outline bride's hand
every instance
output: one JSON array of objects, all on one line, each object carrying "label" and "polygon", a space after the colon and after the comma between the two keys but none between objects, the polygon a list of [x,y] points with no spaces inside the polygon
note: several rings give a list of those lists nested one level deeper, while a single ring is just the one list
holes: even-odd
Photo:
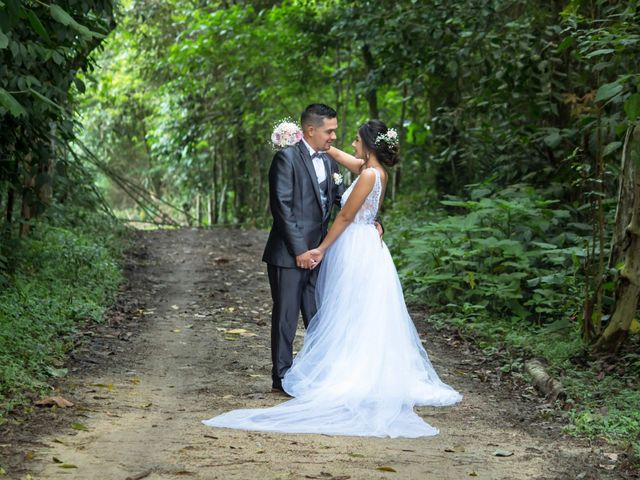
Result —
[{"label": "bride's hand", "polygon": [[311,269],[315,268],[319,265],[323,258],[324,254],[320,249],[313,249],[309,251],[309,253],[312,259],[312,264]]}]

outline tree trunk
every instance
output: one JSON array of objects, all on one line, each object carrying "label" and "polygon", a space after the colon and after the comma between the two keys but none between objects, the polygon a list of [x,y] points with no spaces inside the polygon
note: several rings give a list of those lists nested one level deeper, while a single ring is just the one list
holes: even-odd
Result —
[{"label": "tree trunk", "polygon": [[631,323],[635,316],[640,296],[640,127],[632,127],[627,132],[622,155],[619,192],[611,254],[609,261],[613,266],[620,265],[620,269],[615,288],[615,300],[611,317],[607,326],[596,342],[594,349],[601,352],[616,352],[627,337]]},{"label": "tree trunk", "polygon": [[[405,81],[403,87],[403,96],[401,108],[401,112],[399,125],[400,145],[402,145],[406,136],[404,125],[406,116],[408,90],[407,81]],[[391,188],[391,198],[392,202],[395,202],[398,189],[399,191],[401,177],[402,163],[398,163],[392,171]]]},{"label": "tree trunk", "polygon": [[566,398],[566,394],[561,383],[549,376],[541,362],[535,359],[525,362],[525,370],[532,378],[534,385],[551,400],[561,399]]},{"label": "tree trunk", "polygon": [[28,236],[30,231],[30,227],[29,222],[32,217],[32,209],[30,199],[33,182],[34,178],[30,177],[25,185],[23,189],[22,199],[21,220],[19,232],[20,232],[20,237],[24,238]]},{"label": "tree trunk", "polygon": [[197,192],[196,197],[196,215],[197,227],[200,227],[202,224],[203,214],[202,203],[201,194]]},{"label": "tree trunk", "polygon": [[363,59],[368,71],[367,76],[367,81],[368,87],[365,93],[365,97],[369,106],[369,119],[375,119],[379,118],[379,113],[377,99],[377,92],[376,83],[373,78],[375,69],[375,62],[369,45],[365,44],[362,48]]},{"label": "tree trunk", "polygon": [[16,187],[18,184],[18,171],[19,167],[17,158],[14,158],[13,161],[12,170],[9,177],[7,198],[6,215],[6,223],[11,224],[13,220],[13,214],[15,203],[15,197]]},{"label": "tree trunk", "polygon": [[26,175],[22,190],[21,217],[21,222],[19,230],[20,237],[27,237],[30,231],[30,227],[29,222],[32,217],[32,210],[33,194],[35,182],[35,178],[32,172],[32,155],[30,152],[25,158],[24,164]]},{"label": "tree trunk", "polygon": [[37,186],[38,190],[37,195],[40,202],[45,209],[52,205],[53,197],[53,180],[56,156],[56,123],[51,121],[50,126],[51,137],[48,144],[49,156],[45,159],[41,158],[41,162],[39,169],[40,173],[43,174],[43,181]]},{"label": "tree trunk", "polygon": [[217,147],[213,147],[212,151],[211,180],[210,212],[210,226],[217,224],[219,219],[218,217],[217,200],[217,180],[219,176],[217,175],[218,161],[218,151]]},{"label": "tree trunk", "polygon": [[212,192],[208,197],[208,225],[210,229],[214,224],[215,220],[215,204],[214,195]]},{"label": "tree trunk", "polygon": [[15,193],[13,185],[9,185],[7,196],[6,216],[5,216],[7,224],[11,224],[12,220],[12,215],[14,207],[15,199]]}]

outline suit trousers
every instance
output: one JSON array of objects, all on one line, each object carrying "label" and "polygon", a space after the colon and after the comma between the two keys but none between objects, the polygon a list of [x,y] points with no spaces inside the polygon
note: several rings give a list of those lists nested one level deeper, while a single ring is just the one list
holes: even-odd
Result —
[{"label": "suit trousers", "polygon": [[301,310],[305,329],[316,312],[315,289],[319,268],[311,270],[296,268],[284,268],[269,264],[267,266],[273,303],[271,332],[272,372],[273,386],[280,388],[282,377],[291,366],[293,359],[293,341],[296,333],[299,314]]}]

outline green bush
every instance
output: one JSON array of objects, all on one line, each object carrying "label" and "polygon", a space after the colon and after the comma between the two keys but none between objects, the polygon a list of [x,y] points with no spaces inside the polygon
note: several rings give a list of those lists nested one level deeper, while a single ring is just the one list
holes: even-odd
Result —
[{"label": "green bush", "polygon": [[[429,321],[436,326],[453,327],[503,365],[501,370],[522,376],[524,359],[539,356],[548,362],[550,373],[561,379],[573,408],[568,411],[570,433],[603,438],[633,452],[636,459],[640,459],[640,377],[640,357],[637,353],[638,338],[630,340],[628,354],[621,354],[615,365],[590,357],[580,334],[580,319],[584,292],[584,262],[590,242],[590,226],[576,222],[577,213],[558,207],[531,188],[520,184],[489,198],[487,190],[477,188],[470,192],[470,200],[450,199],[442,202],[448,211],[427,206],[414,207],[416,198],[409,203],[400,202],[390,218],[385,218],[386,238],[392,250],[408,301],[426,306],[430,312]],[[430,211],[427,217],[416,217],[416,211]]]},{"label": "green bush", "polygon": [[105,308],[111,301],[121,279],[120,270],[114,256],[117,234],[123,229],[104,219],[91,226],[85,225],[85,234],[78,228],[71,230],[42,222],[34,224],[32,236],[14,243],[15,248],[8,257],[12,273],[5,272],[6,284],[0,292],[0,415],[24,401],[26,394],[41,388],[48,377],[64,375],[64,355],[72,345],[72,336],[78,326],[89,321],[100,321]]},{"label": "green bush", "polygon": [[[399,238],[393,238],[398,266],[407,292],[412,300],[428,305],[433,309],[464,314],[479,314],[516,320],[527,319],[539,324],[573,317],[580,308],[580,257],[585,256],[588,239],[581,235],[589,226],[571,222],[569,210],[553,208],[555,202],[541,198],[535,190],[525,186],[516,186],[502,192],[494,198],[485,197],[466,200],[453,199],[441,202],[447,207],[457,209],[459,214],[411,225],[410,229],[400,227]],[[472,198],[485,192],[478,189],[472,192]],[[391,229],[394,236],[395,224]]]}]

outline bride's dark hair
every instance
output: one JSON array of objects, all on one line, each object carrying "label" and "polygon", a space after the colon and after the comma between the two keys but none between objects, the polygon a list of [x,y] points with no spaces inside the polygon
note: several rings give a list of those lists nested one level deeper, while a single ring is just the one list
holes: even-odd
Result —
[{"label": "bride's dark hair", "polygon": [[388,166],[392,166],[399,162],[399,146],[397,142],[392,143],[382,140],[376,143],[376,139],[387,134],[388,130],[387,126],[382,121],[373,119],[360,126],[358,133],[366,149],[375,153],[378,160]]}]

